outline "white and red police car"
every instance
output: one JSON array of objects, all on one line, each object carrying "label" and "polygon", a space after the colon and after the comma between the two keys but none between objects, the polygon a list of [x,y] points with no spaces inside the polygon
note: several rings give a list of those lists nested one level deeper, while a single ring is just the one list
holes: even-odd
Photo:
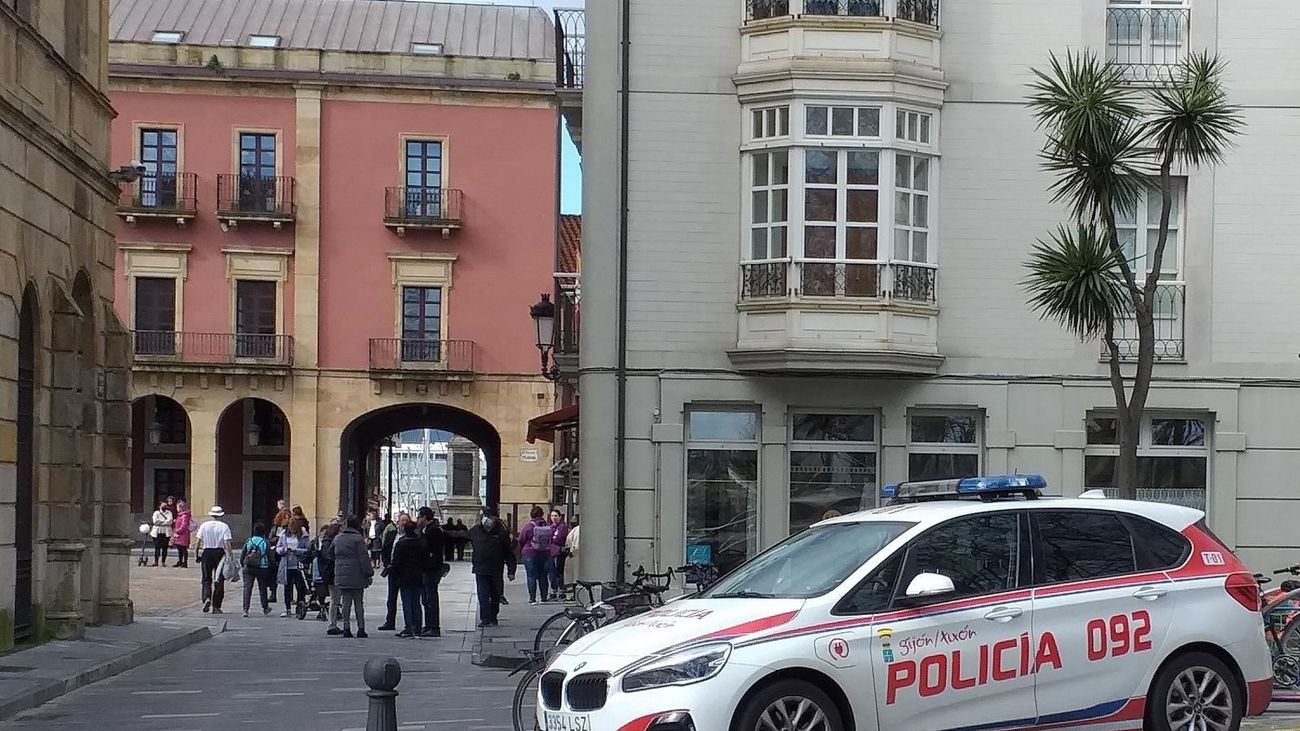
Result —
[{"label": "white and red police car", "polygon": [[1272,671],[1258,610],[1259,588],[1248,569],[1204,527],[1201,512],[1177,506],[1107,499],[1041,499],[1042,477],[1009,476],[899,485],[885,490],[890,506],[824,521],[753,558],[703,594],[609,625],[578,640],[552,662],[539,683],[538,726],[545,731],[962,731],[1041,729],[1236,731],[1245,715],[1261,714],[1270,702]]}]

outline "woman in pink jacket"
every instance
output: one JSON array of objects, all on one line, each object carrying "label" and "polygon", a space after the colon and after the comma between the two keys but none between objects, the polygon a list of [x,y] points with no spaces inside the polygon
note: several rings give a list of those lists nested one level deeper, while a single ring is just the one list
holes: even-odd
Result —
[{"label": "woman in pink jacket", "polygon": [[178,504],[178,511],[173,526],[172,546],[176,548],[178,557],[174,567],[188,568],[188,551],[193,530],[192,517],[187,501],[181,500]]}]

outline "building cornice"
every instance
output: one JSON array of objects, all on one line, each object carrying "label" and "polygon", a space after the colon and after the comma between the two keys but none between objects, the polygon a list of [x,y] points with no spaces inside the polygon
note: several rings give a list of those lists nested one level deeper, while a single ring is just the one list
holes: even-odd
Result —
[{"label": "building cornice", "polygon": [[53,132],[45,125],[12,102],[4,93],[0,93],[0,124],[13,128],[20,136],[32,141],[34,146],[66,169],[80,180],[90,185],[101,197],[110,201],[115,205],[120,191],[109,179],[103,162],[62,136]]},{"label": "building cornice", "polygon": [[48,40],[40,34],[36,27],[22,17],[8,4],[0,2],[0,15],[4,16],[24,35],[39,46],[47,58],[58,67],[78,86],[89,95],[92,101],[109,114],[115,116],[115,112],[107,95],[68,62]]}]

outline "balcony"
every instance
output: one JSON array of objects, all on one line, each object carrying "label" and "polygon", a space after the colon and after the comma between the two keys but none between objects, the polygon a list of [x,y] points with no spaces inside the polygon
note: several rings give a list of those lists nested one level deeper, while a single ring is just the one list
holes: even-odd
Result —
[{"label": "balcony", "polygon": [[285,368],[293,364],[294,342],[292,336],[275,334],[173,332],[169,331],[133,331],[133,349],[137,365],[225,366]]},{"label": "balcony", "polygon": [[802,260],[783,259],[743,263],[740,270],[739,336],[737,348],[728,354],[739,369],[754,372],[815,372],[930,375],[936,373],[943,360],[937,344],[937,268],[931,265],[896,261]]},{"label": "balcony", "polygon": [[402,377],[413,374],[424,375],[451,380],[471,378],[475,373],[474,360],[476,345],[473,341],[457,340],[432,340],[393,338],[379,338],[369,340],[369,368],[373,376]]},{"label": "balcony", "polygon": [[[1154,312],[1155,362],[1178,363],[1185,362],[1184,336],[1185,332],[1185,284],[1180,282],[1169,282],[1156,285],[1153,304]],[[1137,360],[1140,342],[1136,320],[1125,319],[1117,322],[1115,338],[1122,360],[1131,361]],[[1110,357],[1103,342],[1101,359],[1106,360]]]},{"label": "balcony", "polygon": [[441,230],[443,238],[462,227],[462,191],[457,189],[446,189],[411,187],[391,187],[386,189],[384,224],[395,231],[398,236],[404,236],[408,230]]},{"label": "balcony", "polygon": [[892,18],[935,27],[939,26],[939,0],[747,0],[747,21],[754,21],[785,17],[819,17]]},{"label": "balcony", "polygon": [[117,214],[130,225],[141,219],[172,219],[177,226],[183,227],[197,216],[197,175],[193,173],[146,174],[120,189]]},{"label": "balcony", "polygon": [[240,221],[270,222],[276,230],[294,221],[296,213],[295,194],[296,180],[289,176],[262,176],[235,174],[219,174],[217,182],[217,214],[224,226],[235,229]]},{"label": "balcony", "polygon": [[556,55],[556,81],[561,111],[575,145],[581,152],[582,130],[582,94],[585,72],[585,10],[578,8],[557,8],[554,12]]},{"label": "balcony", "polygon": [[1112,6],[1107,9],[1107,59],[1121,67],[1127,80],[1137,83],[1169,81],[1184,57],[1188,44],[1190,28],[1190,8],[1153,5]]},{"label": "balcony", "polygon": [[580,310],[578,300],[579,294],[575,285],[562,283],[556,308],[555,333],[555,345],[553,356],[555,364],[563,374],[576,375],[578,365],[580,334]]},{"label": "balcony", "polygon": [[[750,84],[758,95],[770,91],[766,85],[781,66],[796,74],[833,74],[839,77],[857,70],[875,80],[887,72],[926,80],[925,89],[942,82],[940,59],[940,0],[746,0],[746,19],[741,29],[741,58],[736,78],[743,99]],[[899,65],[896,72],[882,66],[881,61]]]}]

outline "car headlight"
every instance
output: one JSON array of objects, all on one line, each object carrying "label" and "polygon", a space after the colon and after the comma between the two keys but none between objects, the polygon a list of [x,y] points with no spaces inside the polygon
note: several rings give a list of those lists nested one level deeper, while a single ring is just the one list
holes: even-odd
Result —
[{"label": "car headlight", "polygon": [[692,648],[674,653],[639,666],[625,675],[622,681],[622,691],[629,692],[674,685],[687,685],[709,679],[720,672],[729,658],[732,648],[729,643],[713,643]]}]

